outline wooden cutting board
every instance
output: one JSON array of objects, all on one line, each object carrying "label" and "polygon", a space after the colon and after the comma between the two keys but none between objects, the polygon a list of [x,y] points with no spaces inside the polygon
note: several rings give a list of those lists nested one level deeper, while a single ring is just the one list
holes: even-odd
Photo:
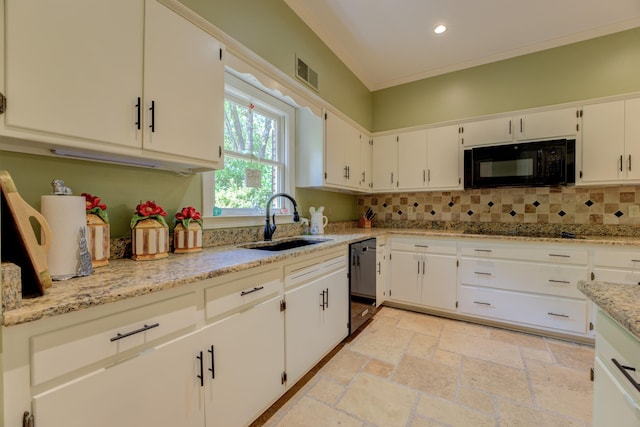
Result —
[{"label": "wooden cutting board", "polygon": [[[7,171],[0,171],[0,186],[2,190],[2,243],[1,252],[2,260],[12,262],[21,267],[22,273],[22,290],[24,296],[42,295],[45,289],[51,286],[52,280],[47,265],[47,254],[50,243],[51,233],[48,223],[40,213],[21,198],[10,175]],[[36,232],[42,237],[38,240]]]}]

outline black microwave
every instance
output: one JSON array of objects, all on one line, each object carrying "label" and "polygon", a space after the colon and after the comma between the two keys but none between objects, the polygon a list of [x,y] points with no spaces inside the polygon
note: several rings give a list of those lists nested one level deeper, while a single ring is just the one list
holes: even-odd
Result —
[{"label": "black microwave", "polygon": [[496,146],[472,148],[464,151],[464,174],[465,188],[478,188],[508,186],[555,186],[570,185],[575,183],[575,139],[559,139],[555,140],[518,143]]}]

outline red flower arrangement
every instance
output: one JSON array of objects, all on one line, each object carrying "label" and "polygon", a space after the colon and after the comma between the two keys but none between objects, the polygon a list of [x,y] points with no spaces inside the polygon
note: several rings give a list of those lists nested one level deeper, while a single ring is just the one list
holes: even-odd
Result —
[{"label": "red flower arrangement", "polygon": [[202,220],[201,213],[197,211],[194,207],[190,206],[186,206],[179,212],[175,213],[176,223],[181,223],[186,230],[188,228],[191,221],[196,221],[202,228]]},{"label": "red flower arrangement", "polygon": [[94,214],[101,218],[105,223],[109,223],[108,214],[106,211],[107,207],[106,204],[102,203],[100,197],[92,195],[88,193],[81,193],[81,196],[84,196],[86,201],[86,214]]},{"label": "red flower arrangement", "polygon": [[167,225],[163,217],[167,215],[163,208],[152,201],[147,201],[147,202],[138,204],[135,212],[132,218],[131,223],[131,228],[134,228],[137,223],[142,220],[147,219],[154,219],[161,223],[162,225],[167,226]]}]

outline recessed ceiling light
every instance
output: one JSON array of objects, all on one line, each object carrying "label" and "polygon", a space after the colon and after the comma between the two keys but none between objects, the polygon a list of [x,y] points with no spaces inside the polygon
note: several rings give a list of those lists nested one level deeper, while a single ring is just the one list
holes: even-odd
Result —
[{"label": "recessed ceiling light", "polygon": [[446,26],[442,25],[438,25],[434,30],[435,33],[438,34],[444,33],[446,30],[447,29]]}]

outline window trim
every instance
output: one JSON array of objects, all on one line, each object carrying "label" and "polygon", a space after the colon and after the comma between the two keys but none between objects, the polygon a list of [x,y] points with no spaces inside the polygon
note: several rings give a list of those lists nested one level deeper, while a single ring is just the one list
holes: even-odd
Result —
[{"label": "window trim", "polygon": [[[248,82],[225,71],[225,98],[229,92],[232,99],[237,99],[239,93],[249,94],[252,101],[261,102],[261,108],[268,110],[272,109],[284,114],[284,125],[282,131],[284,140],[283,145],[283,158],[282,162],[284,166],[283,181],[283,191],[295,198],[295,178],[296,116],[295,107],[268,93],[268,89],[259,87],[255,82]],[[213,216],[214,198],[209,196],[214,194],[215,188],[215,171],[202,172],[202,186],[203,228],[208,229],[264,225],[265,221],[265,215],[239,215]],[[293,214],[277,214],[276,219],[277,224],[293,223]],[[272,107],[275,103],[276,107]]]}]

